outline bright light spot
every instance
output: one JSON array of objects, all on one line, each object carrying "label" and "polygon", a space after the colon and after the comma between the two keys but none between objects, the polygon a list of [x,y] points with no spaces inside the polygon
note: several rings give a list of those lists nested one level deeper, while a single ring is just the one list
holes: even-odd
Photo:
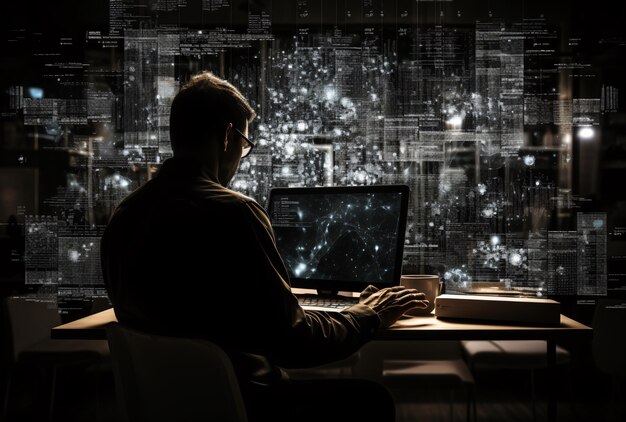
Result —
[{"label": "bright light spot", "polygon": [[594,129],[591,127],[586,126],[588,127],[583,127],[579,129],[577,133],[579,138],[583,140],[588,140],[593,138],[595,133]]},{"label": "bright light spot", "polygon": [[72,262],[78,262],[81,255],[77,250],[76,250],[73,249],[68,251],[68,259]]},{"label": "bright light spot", "polygon": [[305,131],[308,127],[307,123],[303,121],[298,121],[298,122],[296,125],[296,129],[300,132],[301,132]]},{"label": "bright light spot", "polygon": [[355,177],[356,181],[360,183],[364,183],[366,179],[366,175],[365,171],[358,171],[356,172],[355,173]]},{"label": "bright light spot", "polygon": [[332,86],[331,88],[330,86],[325,88],[324,93],[325,97],[327,101],[333,101],[336,99],[337,93],[336,95],[336,91]]},{"label": "bright light spot", "polygon": [[509,263],[512,265],[517,266],[521,265],[522,261],[522,256],[518,253],[512,253],[509,257]]},{"label": "bright light spot", "polygon": [[526,155],[523,157],[523,161],[526,166],[533,166],[535,163],[535,157],[531,155]]},{"label": "bright light spot", "polygon": [[500,243],[500,239],[499,236],[493,235],[490,240],[492,245],[498,245]]},{"label": "bright light spot", "polygon": [[489,218],[493,217],[495,213],[493,209],[491,208],[484,208],[481,213],[483,216],[484,217]]},{"label": "bright light spot", "polygon": [[297,276],[299,276],[302,272],[306,270],[307,266],[303,263],[299,263],[295,269],[294,270],[294,274]]},{"label": "bright light spot", "polygon": [[449,118],[446,122],[446,123],[454,128],[459,128],[462,126],[463,120],[462,116],[458,115],[453,115],[453,116]]},{"label": "bright light spot", "polygon": [[248,182],[245,180],[236,180],[233,184],[236,190],[246,190],[248,187]]},{"label": "bright light spot", "polygon": [[34,99],[42,99],[44,95],[44,92],[42,88],[34,87],[29,87],[28,90],[30,97]]}]

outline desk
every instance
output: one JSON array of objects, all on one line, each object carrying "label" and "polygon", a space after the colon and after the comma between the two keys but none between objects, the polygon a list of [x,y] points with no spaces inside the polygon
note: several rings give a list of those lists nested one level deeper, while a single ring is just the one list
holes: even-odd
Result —
[{"label": "desk", "polygon": [[[379,330],[374,339],[379,340],[546,340],[549,382],[548,389],[548,420],[553,421],[557,420],[556,395],[556,341],[576,338],[580,339],[591,338],[591,328],[561,314],[560,324],[556,326],[531,326],[462,321],[441,320],[432,316],[413,317],[400,320],[389,329]],[[53,328],[50,336],[55,339],[105,339],[106,335],[104,327],[109,323],[118,321],[112,308],[81,319]]]}]

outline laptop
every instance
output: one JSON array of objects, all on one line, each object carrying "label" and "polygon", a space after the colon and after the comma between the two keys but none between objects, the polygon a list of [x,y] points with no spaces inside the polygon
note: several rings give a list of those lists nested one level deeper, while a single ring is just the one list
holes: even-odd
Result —
[{"label": "laptop", "polygon": [[401,274],[408,204],[409,188],[405,185],[374,185],[368,186],[274,188],[270,191],[267,209],[274,229],[278,249],[289,272],[292,289],[305,309],[340,311],[358,302],[358,294],[370,284],[380,288],[395,286],[399,284]]}]

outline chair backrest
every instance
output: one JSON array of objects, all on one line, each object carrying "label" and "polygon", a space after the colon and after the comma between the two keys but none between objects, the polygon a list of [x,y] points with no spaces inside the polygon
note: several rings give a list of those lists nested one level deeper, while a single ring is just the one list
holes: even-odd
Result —
[{"label": "chair backrest", "polygon": [[609,375],[626,378],[626,299],[600,299],[597,303],[594,311],[593,322],[593,331],[592,352],[594,361],[596,365],[600,370]]},{"label": "chair backrest", "polygon": [[50,332],[52,327],[60,325],[62,321],[56,305],[45,301],[35,296],[27,296],[9,297],[5,299],[5,306],[11,332],[10,339],[12,343],[11,349],[12,357],[15,362],[20,352],[29,346],[39,342],[50,338]]},{"label": "chair backrest", "polygon": [[244,422],[247,418],[238,383],[230,359],[220,347],[205,340],[170,337],[144,333],[113,322],[106,327],[115,378],[116,396],[124,417],[133,422],[148,421],[222,421]]}]

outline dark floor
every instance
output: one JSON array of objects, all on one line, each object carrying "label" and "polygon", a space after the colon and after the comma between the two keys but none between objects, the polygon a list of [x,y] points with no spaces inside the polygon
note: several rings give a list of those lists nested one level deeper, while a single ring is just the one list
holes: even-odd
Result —
[{"label": "dark floor", "polygon": [[[54,421],[72,422],[77,421],[119,421],[116,413],[112,372],[107,365],[80,370],[68,368],[59,373]],[[611,406],[611,381],[596,372],[577,368],[575,377],[568,371],[559,369],[558,402],[559,421],[626,421],[625,388],[621,385],[615,399],[616,405]],[[477,420],[482,422],[495,421],[533,421],[533,416],[529,373],[525,371],[502,370],[476,374],[476,386]],[[466,410],[467,396],[463,390],[455,391],[452,419],[450,413],[450,391],[424,386],[411,385],[391,390],[397,404],[397,421],[466,421]],[[11,389],[9,421],[48,421],[48,379],[38,372],[23,372],[16,380]],[[546,373],[538,372],[536,378],[536,421],[546,420]]]},{"label": "dark floor", "polygon": [[[537,387],[534,414],[528,373],[516,371],[498,371],[488,374],[477,374],[476,379],[476,410],[477,420],[483,422],[510,421],[547,421],[546,389],[539,385]],[[626,421],[626,407],[623,402],[623,396],[611,410],[610,401],[610,392],[603,381],[579,380],[579,382],[591,382],[586,385],[571,385],[571,391],[565,378],[563,378],[557,391],[558,402],[557,413],[559,421]],[[461,390],[456,392],[452,419],[450,415],[449,394],[445,391],[419,390],[392,391],[397,403],[397,422],[422,421],[465,421],[467,412],[467,395]],[[537,384],[545,383],[545,376],[538,373]]]}]

